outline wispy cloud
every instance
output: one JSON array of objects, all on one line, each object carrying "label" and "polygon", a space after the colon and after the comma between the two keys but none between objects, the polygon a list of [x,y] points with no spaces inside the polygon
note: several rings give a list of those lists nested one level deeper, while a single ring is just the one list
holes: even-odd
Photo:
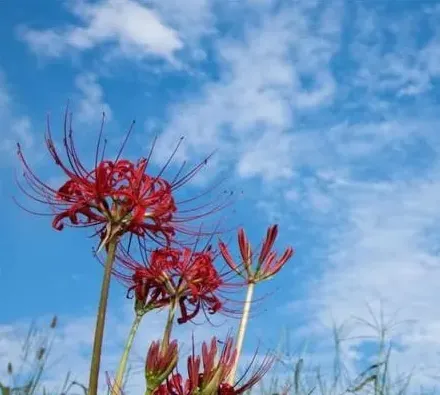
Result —
[{"label": "wispy cloud", "polygon": [[91,3],[83,1],[68,3],[70,11],[79,19],[79,23],[42,30],[38,30],[22,25],[18,30],[20,38],[29,44],[31,50],[40,55],[52,57],[59,57],[70,51],[83,51],[96,49],[102,44],[113,44],[120,53],[134,58],[149,56],[154,56],[171,60],[175,52],[181,49],[183,45],[176,31],[164,24],[158,14],[150,8],[140,2],[133,0],[105,0],[95,3]]},{"label": "wispy cloud", "polygon": [[[316,7],[299,2],[271,12],[260,13],[257,22],[245,26],[242,41],[224,37],[217,42],[220,76],[217,82],[208,82],[197,94],[173,108],[159,148],[167,151],[181,134],[187,137],[186,144],[180,153],[182,160],[194,154],[220,148],[220,165],[234,163],[237,177],[263,179],[264,187],[260,194],[259,208],[289,224],[298,216],[318,227],[320,246],[309,242],[311,262],[320,262],[313,269],[315,281],[309,280],[305,298],[301,299],[310,314],[307,328],[317,327],[315,334],[327,349],[333,321],[341,322],[353,316],[368,316],[367,303],[382,301],[385,311],[391,314],[400,309],[399,319],[405,322],[394,337],[400,347],[393,360],[405,372],[417,366],[418,379],[424,382],[434,366],[438,348],[435,338],[438,311],[436,306],[439,259],[434,235],[439,213],[435,198],[437,191],[439,141],[436,132],[440,125],[431,93],[438,91],[438,69],[434,60],[439,52],[438,28],[435,24],[439,9],[422,7],[410,16],[387,9],[374,10],[361,4],[348,8],[337,2]],[[353,363],[368,357],[364,340],[352,340],[346,350]],[[420,36],[416,31],[422,24],[428,29]],[[361,334],[361,328],[356,328],[354,336]]]},{"label": "wispy cloud", "polygon": [[9,163],[16,152],[16,145],[18,141],[21,145],[22,143],[23,148],[28,149],[34,148],[34,136],[31,130],[31,120],[26,116],[21,116],[16,114],[14,110],[14,100],[8,88],[6,79],[1,69],[0,70],[0,118],[1,130],[0,134],[1,138],[0,147],[0,152],[2,153],[3,160],[0,161],[1,165]]},{"label": "wispy cloud", "polygon": [[151,2],[152,7],[159,13],[161,17],[168,25],[173,27],[178,32],[180,38],[184,44],[192,48],[194,55],[198,58],[205,58],[204,52],[200,45],[201,39],[213,35],[217,33],[216,24],[216,16],[214,10],[216,4],[216,0],[194,0],[190,2],[179,2],[172,0],[156,0]]},{"label": "wispy cloud", "polygon": [[430,91],[433,87],[432,80],[440,77],[440,70],[438,64],[440,53],[440,31],[437,22],[440,12],[440,7],[426,7],[420,12],[412,13],[396,12],[391,22],[386,12],[372,12],[368,8],[361,5],[358,10],[355,38],[351,46],[351,50],[355,60],[360,63],[356,73],[356,84],[373,93],[385,94],[393,90],[397,96],[412,96]]},{"label": "wispy cloud", "polygon": [[[334,185],[330,189],[328,195],[332,201],[341,201],[333,208],[342,214],[342,221],[329,221],[325,230],[327,243],[320,248],[325,252],[318,261],[320,275],[312,282],[304,300],[312,312],[308,326],[309,330],[315,325],[322,340],[328,339],[334,321],[340,324],[348,320],[352,325],[354,316],[371,319],[367,304],[373,304],[375,318],[379,319],[380,314],[379,303],[387,316],[395,315],[395,320],[401,324],[388,334],[398,347],[392,358],[394,366],[407,373],[414,369],[416,383],[426,382],[428,375],[436,371],[436,355],[440,350],[439,344],[435,341],[438,324],[438,308],[435,301],[438,297],[438,283],[440,279],[440,268],[439,247],[435,235],[438,231],[438,218],[440,214],[436,201],[439,185],[431,179],[438,178],[438,170],[434,170],[425,178],[404,182],[399,181],[374,183],[368,182],[350,182]],[[373,335],[371,330],[363,325],[357,325],[350,330],[351,339],[345,347],[358,350],[356,358],[368,358],[371,354],[362,348],[369,340],[361,336]]]},{"label": "wispy cloud", "polygon": [[[288,131],[295,127],[296,112],[302,110],[317,110],[331,103],[335,92],[335,85],[329,63],[339,44],[340,17],[337,6],[327,7],[318,13],[318,30],[307,15],[307,10],[299,4],[281,8],[280,12],[259,13],[255,23],[246,24],[243,33],[244,40],[237,40],[227,35],[218,41],[216,48],[220,63],[220,81],[207,83],[198,95],[171,109],[169,122],[159,144],[159,149],[167,150],[180,135],[185,135],[186,141],[184,147],[178,154],[185,159],[195,152],[208,152],[214,149],[220,149],[220,157],[224,152],[228,161],[236,160],[238,175],[246,177],[259,176],[270,179],[291,177],[290,164],[294,142]],[[305,86],[306,80],[312,81],[311,86]]]},{"label": "wispy cloud", "polygon": [[96,121],[98,114],[104,112],[109,121],[112,117],[112,112],[110,106],[104,100],[104,93],[103,89],[99,83],[96,75],[91,73],[84,73],[77,76],[75,80],[75,85],[79,92],[78,98],[75,102],[76,111],[75,112],[76,117],[79,121],[84,123]]}]

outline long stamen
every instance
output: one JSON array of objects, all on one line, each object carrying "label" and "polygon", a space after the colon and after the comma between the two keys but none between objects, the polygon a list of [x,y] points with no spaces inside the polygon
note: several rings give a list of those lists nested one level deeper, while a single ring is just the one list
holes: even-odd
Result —
[{"label": "long stamen", "polygon": [[133,120],[127,133],[124,139],[121,147],[114,161],[115,162],[117,162],[118,161],[129,138],[129,137],[131,134],[135,124],[135,120]]},{"label": "long stamen", "polygon": [[162,168],[159,173],[156,177],[157,178],[161,177],[161,176],[165,171],[171,162],[178,150],[184,138],[183,136],[181,137],[180,137],[179,141],[174,149],[172,153],[168,159],[165,164]]},{"label": "long stamen", "polygon": [[99,152],[102,139],[103,131],[105,120],[105,112],[103,112],[102,115],[102,117],[100,129],[98,136],[97,144],[95,154],[95,168],[98,168]]}]

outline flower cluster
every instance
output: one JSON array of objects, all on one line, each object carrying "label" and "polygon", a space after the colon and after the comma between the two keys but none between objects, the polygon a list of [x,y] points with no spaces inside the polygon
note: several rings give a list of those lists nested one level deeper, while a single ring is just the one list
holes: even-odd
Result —
[{"label": "flower cluster", "polygon": [[293,247],[288,247],[284,252],[281,257],[277,258],[277,253],[272,249],[278,234],[278,226],[274,225],[269,227],[259,255],[255,267],[252,266],[255,255],[248,240],[244,229],[240,229],[238,233],[238,241],[242,262],[241,264],[237,264],[232,257],[225,243],[219,241],[219,247],[222,255],[225,261],[230,268],[239,275],[245,278],[247,282],[252,283],[260,282],[269,279],[279,272],[286,262],[293,256],[294,252]]},{"label": "flower cluster", "polygon": [[179,305],[181,316],[177,321],[182,324],[193,319],[201,310],[210,314],[218,312],[223,306],[220,295],[221,290],[228,285],[214,265],[214,255],[211,249],[206,249],[205,251],[197,252],[185,247],[179,249],[167,247],[152,251],[147,261],[140,263],[127,254],[118,257],[119,263],[134,273],[130,276],[119,273],[115,275],[120,278],[129,286],[128,290],[129,294],[133,292],[137,305],[141,309],[147,310],[172,304]]},{"label": "flower cluster", "polygon": [[233,337],[227,337],[219,354],[217,345],[218,341],[216,337],[212,338],[210,344],[203,342],[201,356],[193,354],[188,357],[187,366],[188,377],[185,379],[177,372],[169,376],[165,383],[161,384],[153,393],[155,395],[186,395],[201,394],[224,395],[238,395],[244,393],[253,387],[265,374],[269,369],[272,363],[272,358],[265,358],[257,369],[247,378],[244,376],[236,382],[231,384],[227,381],[235,362],[237,354],[234,344]]},{"label": "flower cluster", "polygon": [[42,181],[33,173],[18,145],[18,153],[24,166],[24,176],[30,188],[29,195],[39,202],[48,204],[54,213],[52,225],[56,230],[62,230],[66,223],[71,226],[85,227],[93,226],[98,228],[97,232],[106,243],[111,237],[128,232],[144,238],[148,233],[154,237],[161,236],[169,242],[175,233],[172,223],[174,214],[177,210],[172,193],[173,185],[162,178],[151,176],[145,173],[148,163],[147,159],[142,159],[135,163],[125,159],[109,160],[103,160],[98,163],[90,170],[86,169],[79,158],[72,137],[72,133],[66,134],[64,140],[67,162],[63,162],[56,148],[49,131],[46,137],[46,145],[54,161],[67,178],[66,182],[56,190]]},{"label": "flower cluster", "polygon": [[161,383],[167,380],[173,370],[176,366],[178,361],[178,345],[176,340],[162,347],[160,341],[153,341],[151,344],[147,354],[145,369],[145,374],[148,390],[153,393],[158,387],[162,385]]},{"label": "flower cluster", "polygon": [[[98,253],[104,246],[104,270],[95,330],[88,391],[89,395],[97,395],[101,355],[109,291],[112,276],[127,286],[127,296],[134,299],[134,319],[111,391],[113,395],[122,393],[123,381],[130,350],[141,321],[148,312],[157,309],[167,310],[168,314],[162,338],[151,343],[148,349],[145,366],[146,394],[157,395],[224,395],[241,394],[253,387],[271,367],[272,358],[267,358],[247,380],[235,378],[248,318],[253,289],[256,284],[275,275],[293,255],[293,249],[289,246],[279,259],[273,249],[278,230],[276,225],[269,228],[257,260],[243,229],[238,230],[238,243],[242,262],[237,264],[226,245],[219,240],[218,253],[213,246],[213,236],[219,233],[217,228],[211,231],[194,230],[187,224],[215,213],[228,205],[228,200],[194,206],[195,202],[209,191],[179,201],[176,194],[207,162],[207,158],[186,173],[180,168],[176,175],[168,180],[165,174],[174,152],[161,171],[154,175],[149,172],[151,155],[132,161],[121,157],[131,129],[114,159],[105,158],[105,142],[101,128],[95,149],[93,166],[87,167],[81,159],[74,143],[70,117],[66,111],[63,137],[64,159],[56,147],[49,128],[46,135],[46,146],[53,161],[67,179],[57,188],[45,182],[35,174],[18,145],[18,155],[23,165],[23,176],[28,188],[19,183],[20,189],[29,197],[50,208],[53,228],[60,231],[66,227],[93,227],[99,242]],[[223,293],[230,288],[247,290],[236,341],[229,335],[219,353],[216,338],[202,345],[201,355],[195,355],[194,348],[187,361],[187,379],[177,371],[180,354],[177,341],[171,341],[174,323],[185,324],[192,321],[202,313],[206,318],[220,312],[226,313],[233,311]],[[204,248],[197,248],[202,237],[209,238]],[[138,242],[138,249],[130,248],[133,236]],[[218,258],[224,260],[223,269],[219,269]],[[188,239],[184,243],[178,235],[185,235]]]}]

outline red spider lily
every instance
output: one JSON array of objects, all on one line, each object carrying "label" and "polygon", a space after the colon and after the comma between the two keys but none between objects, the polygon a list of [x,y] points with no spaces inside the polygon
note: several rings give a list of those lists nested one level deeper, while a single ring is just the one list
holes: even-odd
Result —
[{"label": "red spider lily", "polygon": [[148,351],[146,361],[145,372],[148,389],[152,391],[159,387],[162,382],[167,379],[170,374],[177,364],[178,358],[178,350],[177,341],[175,340],[163,348],[160,341],[156,341],[152,342]]},{"label": "red spider lily", "polygon": [[112,236],[103,230],[111,229],[116,233],[129,232],[142,237],[149,233],[155,235],[161,234],[169,242],[176,232],[170,223],[177,209],[172,194],[172,187],[166,180],[149,176],[145,172],[147,162],[144,158],[135,164],[127,160],[103,161],[90,173],[82,178],[72,174],[70,179],[56,192],[54,204],[66,208],[54,216],[53,227],[58,230],[63,230],[64,222],[67,218],[71,225],[90,225],[103,226],[99,233],[108,237]]},{"label": "red spider lily", "polygon": [[236,351],[233,346],[233,338],[228,336],[221,350],[220,355],[218,355],[217,340],[214,336],[209,345],[205,341],[202,345],[202,355],[201,357],[193,353],[188,359],[187,365],[188,375],[188,379],[183,379],[179,373],[174,374],[168,378],[167,382],[161,385],[154,394],[157,395],[167,394],[172,395],[188,395],[201,394],[224,395],[239,395],[251,389],[268,371],[272,365],[273,359],[267,357],[246,382],[242,383],[254,360],[247,369],[245,375],[233,385],[227,384],[227,379],[235,361],[236,355]]},{"label": "red spider lily", "polygon": [[[193,202],[197,197],[181,202],[175,202],[174,192],[188,181],[207,163],[207,159],[183,175],[182,167],[172,181],[165,180],[162,175],[174,155],[175,151],[159,174],[155,176],[146,173],[152,152],[147,157],[134,162],[119,158],[132,129],[128,133],[119,153],[114,160],[103,160],[105,144],[101,144],[102,136],[102,126],[96,147],[94,167],[88,169],[80,159],[74,141],[68,114],[66,111],[64,123],[64,131],[63,146],[66,158],[64,161],[56,147],[48,124],[45,140],[47,148],[54,162],[67,178],[66,182],[58,188],[54,188],[42,181],[32,170],[18,144],[18,155],[24,167],[23,176],[27,184],[27,189],[19,183],[20,189],[29,197],[40,203],[48,205],[54,217],[52,224],[55,229],[62,230],[65,225],[76,227],[96,227],[104,245],[112,237],[127,233],[142,237],[146,236],[162,243],[169,244],[177,231],[186,234],[195,234],[182,224],[195,220],[221,209],[226,204],[220,204],[214,207],[203,206],[184,209],[179,205]],[[179,217],[178,212],[184,215]]]},{"label": "red spider lily", "polygon": [[221,240],[219,243],[219,248],[223,258],[229,267],[234,271],[246,279],[248,283],[254,283],[266,280],[278,273],[288,260],[293,256],[294,251],[291,246],[286,249],[281,257],[277,257],[277,253],[272,249],[278,233],[278,225],[273,225],[268,228],[266,237],[262,245],[260,253],[256,264],[254,268],[252,266],[254,255],[251,246],[243,229],[240,229],[238,233],[238,243],[242,260],[245,271],[244,273],[234,260],[231,255],[226,245]]},{"label": "red spider lily", "polygon": [[214,265],[214,254],[208,247],[203,251],[197,252],[185,247],[181,249],[166,247],[155,250],[151,253],[147,262],[142,264],[135,260],[128,253],[122,253],[118,255],[119,268],[127,269],[134,274],[129,275],[119,271],[113,271],[116,276],[129,286],[128,296],[132,291],[136,299],[145,311],[177,302],[181,315],[178,319],[178,323],[182,324],[195,318],[200,310],[211,315],[224,308],[220,295],[221,290],[228,286],[223,277],[216,269]]}]

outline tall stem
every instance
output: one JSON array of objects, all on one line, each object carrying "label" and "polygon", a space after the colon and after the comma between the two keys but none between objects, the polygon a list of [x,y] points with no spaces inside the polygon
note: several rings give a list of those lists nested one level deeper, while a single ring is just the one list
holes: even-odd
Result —
[{"label": "tall stem", "polygon": [[132,324],[127,340],[124,351],[119,364],[115,380],[112,391],[112,395],[119,395],[121,392],[123,384],[123,381],[129,356],[135,337],[137,331],[140,323],[142,319],[142,315],[136,314],[135,318]]},{"label": "tall stem", "polygon": [[252,301],[253,293],[255,287],[255,283],[249,282],[247,290],[246,297],[243,309],[243,313],[241,319],[239,329],[237,335],[236,353],[236,357],[235,362],[229,376],[228,381],[230,385],[234,384],[236,374],[241,353],[243,347],[244,339],[249,318],[249,314]]},{"label": "tall stem", "polygon": [[98,310],[95,330],[91,364],[88,391],[88,395],[97,395],[102,347],[104,330],[110,284],[112,268],[115,259],[117,243],[118,243],[117,239],[113,238],[108,243],[108,247],[107,256],[105,264],[104,274],[102,282],[100,298]]},{"label": "tall stem", "polygon": [[172,302],[169,309],[168,314],[167,320],[161,345],[161,349],[162,351],[167,348],[170,343],[171,334],[172,328],[174,321],[176,306],[175,302]]}]

